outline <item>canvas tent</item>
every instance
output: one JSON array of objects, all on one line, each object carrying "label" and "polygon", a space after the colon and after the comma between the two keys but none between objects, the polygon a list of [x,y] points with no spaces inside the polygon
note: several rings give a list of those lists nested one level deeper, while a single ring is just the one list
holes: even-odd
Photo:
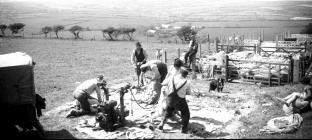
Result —
[{"label": "canvas tent", "polygon": [[0,103],[5,106],[9,105],[10,106],[30,104],[35,105],[35,92],[34,77],[33,68],[34,64],[32,58],[28,55],[25,53],[19,52],[14,53],[4,54],[0,55],[0,96],[1,94]]}]

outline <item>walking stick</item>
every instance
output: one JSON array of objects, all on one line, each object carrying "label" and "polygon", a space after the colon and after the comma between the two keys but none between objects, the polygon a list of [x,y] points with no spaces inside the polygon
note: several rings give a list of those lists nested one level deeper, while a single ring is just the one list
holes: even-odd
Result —
[{"label": "walking stick", "polygon": [[[131,106],[131,111],[130,109],[131,116],[133,116],[133,112],[132,99],[132,95],[130,101],[131,99],[131,104],[130,102]],[[130,89],[131,95],[132,93],[132,89]]]}]

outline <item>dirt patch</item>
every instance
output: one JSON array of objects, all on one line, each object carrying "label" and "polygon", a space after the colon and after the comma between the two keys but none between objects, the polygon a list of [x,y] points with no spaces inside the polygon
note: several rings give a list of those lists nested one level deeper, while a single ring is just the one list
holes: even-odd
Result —
[{"label": "dirt patch", "polygon": [[[226,91],[223,93],[210,93],[205,90],[207,90],[205,85],[209,85],[209,81],[197,81],[195,80],[192,88],[196,90],[196,92],[202,92],[203,96],[189,95],[186,98],[188,102],[191,116],[189,126],[190,130],[188,136],[184,135],[181,137],[196,138],[233,138],[235,134],[245,123],[239,120],[242,117],[246,117],[258,107],[250,94],[239,91],[234,91],[228,88],[231,92]],[[127,126],[129,129],[149,124],[148,120],[152,112],[156,106],[149,106],[139,105],[133,101],[131,103],[131,94],[127,93],[124,97],[126,108],[130,110],[130,115],[126,118],[131,126]],[[181,134],[180,131],[181,127],[179,123],[172,121],[165,125],[166,133],[155,131],[154,134],[155,138],[169,138],[172,133],[172,135]],[[61,115],[65,116],[65,114],[75,106],[75,102],[70,102],[44,113],[48,117],[55,117]],[[119,95],[115,90],[126,83],[114,82],[115,84],[111,84],[110,100],[116,100],[119,104]],[[77,118],[72,128],[77,128],[79,120],[85,119],[90,121],[94,120],[94,116],[82,116],[84,117]],[[97,137],[95,133],[99,133],[85,130],[87,129],[80,129],[80,131],[92,136],[90,137],[100,138],[101,136]],[[107,134],[111,136],[125,137],[125,134],[117,133],[119,134]],[[155,129],[159,123],[159,119],[152,123],[152,125]],[[140,106],[146,107],[149,109],[144,109]],[[232,84],[226,86],[230,87],[233,86]],[[79,131],[79,128],[73,130]],[[96,96],[94,93],[92,96]],[[139,94],[134,96],[140,96]]]}]

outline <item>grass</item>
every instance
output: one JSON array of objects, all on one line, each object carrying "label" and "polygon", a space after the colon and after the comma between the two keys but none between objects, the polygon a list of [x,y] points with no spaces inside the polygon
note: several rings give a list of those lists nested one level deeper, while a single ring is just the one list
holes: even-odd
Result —
[{"label": "grass", "polygon": [[[36,39],[3,39],[0,45],[0,54],[16,52],[18,51],[27,53],[33,58],[36,63],[34,71],[36,92],[47,99],[47,109],[43,110],[44,113],[67,102],[73,101],[72,93],[75,88],[75,83],[78,82],[93,78],[98,74],[104,74],[109,86],[116,82],[132,81],[136,76],[130,61],[130,55],[135,43],[134,42],[116,41],[112,42],[104,41],[83,41]],[[62,112],[56,116],[44,116],[40,118],[40,120],[49,133],[47,134],[56,134],[51,138],[58,137],[58,132],[64,129],[77,136],[83,138],[84,136],[72,129],[73,125],[78,123],[78,119],[67,119],[64,117],[67,112]],[[148,46],[143,43],[143,47],[147,50],[149,56],[149,60],[156,58],[155,54],[156,48],[165,48],[170,56],[168,61],[172,61],[176,54],[175,50],[179,47],[184,47],[184,45],[160,44],[156,44]],[[63,138],[63,134],[60,134],[59,138]]]},{"label": "grass", "polygon": [[[134,42],[116,41],[111,42],[107,41],[83,41],[61,40],[37,39],[11,39],[5,40],[1,43],[0,53],[9,53],[19,51],[27,53],[33,58],[36,63],[35,70],[35,84],[38,93],[48,98],[48,108],[53,108],[73,98],[71,94],[75,87],[75,83],[83,81],[94,77],[98,74],[104,74],[105,78],[108,82],[120,79],[126,79],[131,80],[136,77],[130,61],[130,57],[131,53],[134,48]],[[176,48],[185,47],[184,45],[160,44],[153,44],[149,46],[143,43],[143,47],[147,50],[149,56],[149,60],[157,58],[155,57],[156,48],[162,48],[167,50],[168,54],[169,63],[177,56],[176,52]]]},{"label": "grass", "polygon": [[[25,52],[31,56],[37,63],[34,70],[36,91],[38,93],[47,99],[47,108],[43,112],[49,111],[68,102],[73,101],[72,93],[77,83],[92,78],[98,74],[104,74],[109,86],[121,82],[130,82],[136,77],[130,62],[130,56],[131,52],[134,47],[134,42],[118,41],[84,41],[62,40],[36,39],[3,39],[0,43],[0,54],[14,52],[18,51]],[[245,93],[240,102],[246,102],[254,99],[258,106],[256,110],[252,112],[247,116],[239,120],[245,125],[239,129],[245,128],[246,132],[236,133],[232,137],[239,138],[311,138],[310,129],[311,131],[311,113],[303,114],[304,119],[304,123],[301,129],[292,134],[271,135],[259,134],[259,130],[264,126],[269,119],[283,115],[281,108],[281,104],[275,103],[271,106],[267,108],[260,105],[268,102],[272,102],[274,96],[283,97],[292,92],[297,91],[301,91],[302,85],[289,85],[274,87],[264,87],[260,89],[254,85],[249,85],[229,83],[225,85],[224,93],[233,94],[237,92],[241,92]],[[64,117],[68,110],[64,110],[57,114],[40,117],[40,121],[47,131],[48,138],[91,138],[88,136],[80,133],[73,128],[78,124],[79,120],[84,118],[85,116],[79,118],[67,119]],[[160,44],[156,43],[150,44],[143,42],[143,46],[147,51],[150,59],[154,59],[156,48],[162,48],[167,50],[168,58],[170,63],[177,55],[176,48],[185,48],[187,45],[175,44]],[[233,102],[233,99],[213,96],[208,93],[207,97],[197,99],[202,100],[207,100],[210,105],[215,105],[231,109],[237,109],[241,104]],[[207,90],[205,81],[196,80],[192,87]],[[218,138],[222,135],[217,136],[211,136],[207,138],[215,137]],[[266,109],[266,113],[262,112]]]}]

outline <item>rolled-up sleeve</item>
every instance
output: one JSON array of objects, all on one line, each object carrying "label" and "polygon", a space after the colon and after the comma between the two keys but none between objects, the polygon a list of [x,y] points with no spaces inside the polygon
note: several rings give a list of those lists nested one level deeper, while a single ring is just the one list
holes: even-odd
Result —
[{"label": "rolled-up sleeve", "polygon": [[146,51],[146,50],[143,49],[144,60],[142,61],[147,61],[148,55]]},{"label": "rolled-up sleeve", "polygon": [[96,94],[97,92],[98,101],[100,102],[104,101],[102,99],[102,96],[100,88],[97,86],[95,88]]},{"label": "rolled-up sleeve", "polygon": [[191,95],[191,87],[189,81],[188,81],[186,85],[186,95]]},{"label": "rolled-up sleeve", "polygon": [[134,49],[131,54],[131,61],[132,65],[136,65],[135,51]]},{"label": "rolled-up sleeve", "polygon": [[156,80],[161,78],[160,71],[159,73],[157,65],[151,65],[151,69],[153,73],[153,76],[151,80]]}]

